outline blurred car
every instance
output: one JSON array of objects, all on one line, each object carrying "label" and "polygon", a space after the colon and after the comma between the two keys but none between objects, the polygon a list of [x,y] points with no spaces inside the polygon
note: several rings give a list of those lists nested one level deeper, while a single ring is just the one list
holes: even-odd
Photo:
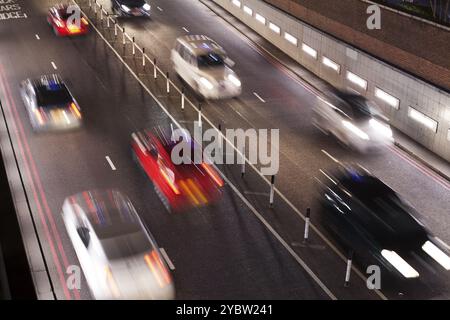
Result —
[{"label": "blurred car", "polygon": [[313,110],[313,124],[326,133],[333,135],[344,144],[361,152],[379,151],[384,147],[393,144],[393,135],[390,126],[378,119],[381,114],[377,106],[364,97],[360,95],[348,92],[342,91],[336,89],[325,98],[321,97],[317,97],[317,102]]},{"label": "blurred car", "polygon": [[114,13],[120,16],[124,16],[129,17],[133,16],[150,17],[151,10],[151,6],[147,2],[143,0],[111,0],[112,10],[113,8]]},{"label": "blurred car", "polygon": [[60,130],[76,128],[80,127],[82,123],[82,115],[78,104],[61,78],[57,75],[44,75],[37,79],[28,79],[22,82],[20,88],[21,95],[30,119],[33,129],[37,131],[46,130]]},{"label": "blurred car", "polygon": [[447,278],[450,267],[450,258],[447,245],[433,235],[422,223],[418,214],[412,206],[407,203],[394,191],[380,180],[364,170],[350,166],[334,172],[325,173],[326,180],[320,187],[320,200],[324,224],[346,249],[354,250],[355,254],[370,264],[379,266],[385,270],[395,279],[402,281],[414,279],[436,279],[436,275],[443,273]]},{"label": "blurred car", "polygon": [[63,205],[62,214],[65,226],[82,268],[90,290],[95,299],[149,299],[162,300],[174,298],[174,287],[172,279],[167,267],[164,262],[155,241],[144,226],[130,200],[120,192],[113,190],[105,191],[86,191],[66,198]]},{"label": "blurred car", "polygon": [[75,14],[75,10],[79,10],[77,6],[71,6],[64,4],[59,4],[49,9],[47,16],[47,22],[52,28],[55,34],[59,36],[63,36],[82,35],[88,33],[89,29],[89,24],[87,20],[80,11],[79,16]]},{"label": "blurred car", "polygon": [[204,162],[197,164],[194,161],[195,152],[202,152],[195,142],[191,140],[187,142],[190,146],[191,150],[191,157],[187,163],[174,164],[171,157],[172,151],[177,143],[172,140],[170,129],[166,130],[162,128],[156,128],[153,130],[143,130],[132,134],[132,146],[133,154],[138,163],[153,183],[156,192],[169,212],[178,212],[192,208],[205,206],[214,203],[219,198],[224,182],[213,166]]},{"label": "blurred car", "polygon": [[239,96],[242,91],[240,79],[231,68],[234,64],[227,56],[225,50],[214,41],[208,37],[203,35],[190,35],[177,38],[175,46],[171,53],[171,58],[175,70],[179,77],[191,87],[198,94],[202,97],[208,99],[214,99],[229,98]]}]

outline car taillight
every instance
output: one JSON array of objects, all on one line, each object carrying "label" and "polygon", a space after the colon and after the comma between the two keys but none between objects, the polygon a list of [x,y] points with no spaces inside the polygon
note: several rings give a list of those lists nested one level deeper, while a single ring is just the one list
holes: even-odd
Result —
[{"label": "car taillight", "polygon": [[75,115],[76,115],[77,118],[81,118],[81,114],[78,108],[75,103],[72,102],[70,105],[70,107]]},{"label": "car taillight", "polygon": [[161,260],[155,250],[154,250],[150,253],[145,255],[144,258],[150,270],[157,281],[161,288],[171,283],[171,279],[168,273],[167,269],[163,264]]},{"label": "car taillight", "polygon": [[34,113],[35,113],[37,118],[40,125],[44,124],[45,120],[44,121],[44,117],[42,113],[42,108],[37,108],[39,109],[34,109]]},{"label": "car taillight", "polygon": [[173,178],[172,180],[164,169],[160,167],[160,172],[162,176],[174,193],[178,195],[180,192]]},{"label": "car taillight", "polygon": [[224,185],[223,181],[216,171],[209,165],[206,163],[204,161],[201,165],[203,168],[214,181],[219,187],[222,187]]},{"label": "car taillight", "polygon": [[106,266],[105,269],[106,276],[108,284],[112,292],[114,297],[116,298],[120,297],[120,292],[116,282],[114,278],[111,270],[109,266]]}]

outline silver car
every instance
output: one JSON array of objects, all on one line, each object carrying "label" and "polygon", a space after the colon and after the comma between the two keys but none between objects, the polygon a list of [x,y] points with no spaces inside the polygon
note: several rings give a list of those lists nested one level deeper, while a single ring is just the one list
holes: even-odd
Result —
[{"label": "silver car", "polygon": [[92,296],[96,299],[145,299],[160,300],[173,299],[175,293],[172,278],[156,244],[152,237],[144,226],[130,200],[121,193],[115,190],[105,191],[86,191],[69,197],[65,199],[62,210],[62,215],[65,226],[82,268]]},{"label": "silver car", "polygon": [[231,68],[234,64],[227,56],[225,50],[214,41],[208,37],[203,35],[189,35],[177,38],[174,48],[171,53],[171,57],[176,73],[191,87],[200,95],[204,98],[209,99],[218,99],[235,97],[240,95],[242,91],[240,79]]},{"label": "silver car", "polygon": [[367,152],[380,151],[384,147],[393,143],[393,136],[391,128],[380,119],[381,114],[377,106],[372,103],[364,97],[353,93],[335,90],[326,97],[317,97],[317,102],[313,110],[313,124],[327,134],[331,134],[344,144],[361,152]]},{"label": "silver car", "polygon": [[20,88],[21,96],[29,116],[32,127],[35,131],[52,130],[63,130],[77,128],[81,126],[82,122],[82,116],[80,108],[76,101],[65,84],[58,75],[44,75],[37,79],[28,79],[22,82]]}]

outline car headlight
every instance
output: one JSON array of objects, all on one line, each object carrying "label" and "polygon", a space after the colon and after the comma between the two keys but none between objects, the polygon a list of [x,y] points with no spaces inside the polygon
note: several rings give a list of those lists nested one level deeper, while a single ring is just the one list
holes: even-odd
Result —
[{"label": "car headlight", "polygon": [[126,12],[130,12],[130,8],[125,5],[121,5],[121,8]]},{"label": "car headlight", "polygon": [[422,251],[423,250],[432,258],[444,268],[448,271],[449,269],[450,271],[450,257],[433,243],[430,241],[426,241],[422,247]]},{"label": "car headlight", "polygon": [[212,90],[214,87],[214,85],[207,79],[203,77],[200,78],[200,83],[206,88],[209,90]]},{"label": "car headlight", "polygon": [[147,11],[150,11],[151,7],[148,3],[146,3],[143,5],[143,9]]},{"label": "car headlight", "polygon": [[235,75],[231,74],[228,75],[228,80],[234,84],[235,86],[239,87],[241,86],[241,82]]},{"label": "car headlight", "polygon": [[410,265],[394,251],[383,249],[381,252],[382,256],[397,270],[406,278],[415,278],[419,277],[419,273]]},{"label": "car headlight", "polygon": [[369,122],[371,126],[382,134],[389,138],[392,138],[393,134],[392,135],[392,131],[389,126],[385,125],[378,121],[374,119],[371,119]]},{"label": "car headlight", "polygon": [[351,123],[351,122],[344,120],[343,119],[342,123],[346,129],[347,129],[356,135],[360,138],[364,140],[370,140],[368,135],[363,131]]}]

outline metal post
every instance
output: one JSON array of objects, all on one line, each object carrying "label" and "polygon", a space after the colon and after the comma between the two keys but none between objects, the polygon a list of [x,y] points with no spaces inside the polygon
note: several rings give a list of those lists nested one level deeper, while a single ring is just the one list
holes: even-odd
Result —
[{"label": "metal post", "polygon": [[169,72],[166,72],[166,91],[168,95],[170,92],[170,83],[169,76]]},{"label": "metal post", "polygon": [[95,14],[97,14],[97,1],[95,0],[94,9]]},{"label": "metal post", "polygon": [[156,66],[157,61],[155,57],[153,61],[154,71],[154,79],[157,79],[157,64]]},{"label": "metal post", "polygon": [[123,42],[122,40],[124,47],[126,43],[125,33],[125,29],[126,28],[122,27],[122,31],[123,37],[122,36],[123,40],[122,38]]},{"label": "metal post", "polygon": [[242,151],[242,158],[241,173],[241,177],[243,178],[245,174],[245,146],[243,146],[241,153]]},{"label": "metal post", "polygon": [[117,29],[117,24],[115,21],[114,26],[114,30],[115,38],[117,39],[118,34]]},{"label": "metal post", "polygon": [[345,277],[345,281],[344,286],[347,287],[349,286],[350,277],[352,264],[353,257],[354,253],[352,249],[349,253],[349,255],[347,261],[346,273]]},{"label": "metal post", "polygon": [[92,5],[91,0],[89,0],[89,7],[91,8]]},{"label": "metal post", "polygon": [[222,146],[223,148],[222,142],[223,144],[222,137],[222,127],[220,123],[219,123],[218,127],[219,133],[218,137],[219,147],[220,152],[222,153]]},{"label": "metal post", "polygon": [[146,64],[145,53],[145,49],[143,46],[142,51],[142,64],[144,68]]},{"label": "metal post", "polygon": [[304,235],[304,239],[303,241],[305,244],[308,240],[309,234],[310,216],[310,208],[307,208],[306,215],[305,226]]},{"label": "metal post", "polygon": [[109,29],[110,25],[110,21],[109,14],[107,11],[106,15],[107,21],[107,26]]},{"label": "metal post", "polygon": [[133,35],[132,40],[132,46],[133,44],[132,51],[134,57],[136,53],[135,46],[135,38]]},{"label": "metal post", "polygon": [[101,4],[100,6],[100,12],[101,20],[103,20],[103,8]]},{"label": "metal post", "polygon": [[199,106],[198,111],[199,109],[198,116],[198,126],[201,127],[202,127],[202,109],[201,111],[202,106],[200,102],[199,104]]},{"label": "metal post", "polygon": [[183,86],[181,89],[181,109],[184,110],[185,104],[185,94],[184,90],[185,90]]},{"label": "metal post", "polygon": [[270,196],[269,200],[270,206],[271,207],[273,207],[274,197],[274,189],[275,175],[272,175],[271,178]]}]

